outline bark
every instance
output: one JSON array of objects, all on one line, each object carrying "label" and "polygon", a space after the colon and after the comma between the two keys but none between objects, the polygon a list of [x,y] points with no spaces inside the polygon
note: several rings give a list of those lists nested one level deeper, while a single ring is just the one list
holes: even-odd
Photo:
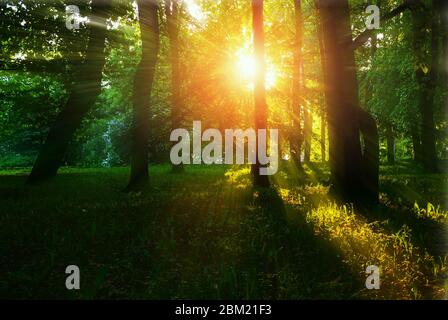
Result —
[{"label": "bark", "polygon": [[362,200],[368,202],[378,203],[379,199],[379,138],[377,126],[375,120],[369,113],[362,109],[359,109],[360,130],[364,141],[364,147],[362,151],[362,169],[363,189]]},{"label": "bark", "polygon": [[306,162],[310,162],[311,153],[312,135],[312,124],[313,120],[311,112],[308,108],[304,108],[304,161]]},{"label": "bark", "polygon": [[[346,45],[352,38],[348,0],[319,0],[318,3],[323,32],[323,38],[325,54],[325,81],[330,147],[330,162],[332,185],[332,190],[343,200],[356,202],[367,199],[374,201],[378,198],[378,194],[374,192],[378,175],[374,169],[377,165],[374,160],[378,150],[374,150],[377,144],[376,125],[374,119],[359,108],[358,86],[354,53],[354,49]],[[364,155],[361,150],[360,135],[362,131],[366,144]]]},{"label": "bark", "polygon": [[320,138],[320,143],[321,161],[324,162],[326,161],[326,125],[325,114],[324,103],[322,103],[321,119]]},{"label": "bark", "polygon": [[411,133],[413,152],[413,157],[414,161],[418,163],[422,163],[423,156],[422,153],[422,146],[418,126],[416,122],[415,122],[411,124]]},{"label": "bark", "polygon": [[[422,163],[426,172],[437,172],[437,163],[435,139],[434,106],[435,102],[434,99],[437,80],[439,42],[439,21],[434,17],[430,16],[423,6],[419,6],[412,10],[412,21],[414,51],[416,62],[416,78],[420,88],[419,108],[421,116],[420,133],[421,131],[421,141]],[[425,31],[428,27],[431,28],[431,59],[430,64],[427,68],[427,55],[424,48],[425,42]]]},{"label": "bark", "polygon": [[[321,127],[320,138],[321,156],[322,162],[326,162],[326,104],[325,94],[322,98],[321,107]],[[326,70],[325,57],[325,52],[323,38],[323,32],[322,27],[320,19],[317,23],[317,27],[319,47],[320,58],[321,62],[322,70]],[[323,72],[323,83],[325,83],[325,72]],[[315,9],[318,11],[318,7]]]},{"label": "bark", "polygon": [[293,53],[294,54],[293,75],[293,91],[292,95],[293,111],[293,132],[291,140],[292,152],[293,161],[300,170],[301,168],[301,153],[303,141],[303,135],[301,122],[303,109],[303,106],[303,61],[302,49],[303,45],[303,22],[301,0],[294,0],[295,14],[295,41]]},{"label": "bark", "polygon": [[[312,132],[312,116],[311,111],[306,106],[305,108],[302,97],[302,107],[304,118],[303,138],[304,146],[304,161],[309,163],[311,154]],[[300,29],[300,52],[302,51],[303,35],[303,23],[302,12],[301,8],[297,9],[297,4],[296,7],[296,16],[299,10],[300,17],[298,25],[296,23],[296,30]],[[303,97],[304,88],[303,65],[303,57],[301,54],[300,59],[301,67],[301,71],[302,75],[300,80],[301,82],[301,96]],[[301,1],[295,1],[296,3]]]},{"label": "bark", "polygon": [[[263,11],[263,0],[252,0],[253,23],[254,41],[254,50],[256,65],[256,70],[254,83],[255,119],[255,123],[256,131],[267,128],[267,109],[265,85],[265,50],[264,46]],[[257,155],[257,161],[252,167],[252,173],[254,177],[254,185],[264,187],[269,186],[269,180],[267,175],[260,175],[259,170],[261,166]],[[257,148],[258,146],[258,136],[257,134]]]},{"label": "bark", "polygon": [[111,0],[92,0],[91,22],[90,27],[91,29],[86,51],[86,55],[72,88],[70,95],[63,110],[59,113],[53,125],[50,129],[46,140],[39,153],[27,182],[30,183],[38,183],[48,179],[56,175],[58,170],[62,165],[69,143],[77,129],[79,128],[84,117],[93,106],[101,90],[102,71],[104,67],[106,55],[105,53],[106,27],[106,21],[111,8]]},{"label": "bark", "polygon": [[448,80],[448,1],[445,1],[439,0],[440,12],[441,26],[441,30],[443,34],[442,38],[443,46],[443,55],[442,59],[444,62],[443,68],[444,66],[445,81]]},{"label": "bark", "polygon": [[139,21],[142,44],[142,56],[134,77],[133,98],[133,120],[131,132],[132,136],[131,147],[131,169],[130,180],[126,191],[138,190],[145,186],[149,181],[148,162],[149,115],[149,109],[152,86],[154,78],[159,48],[159,33],[158,10],[158,5],[156,0],[138,0]]},{"label": "bark", "polygon": [[[182,117],[181,112],[181,90],[180,61],[179,40],[180,18],[180,9],[178,0],[165,0],[165,8],[167,23],[167,31],[170,44],[170,53],[171,75],[171,120],[172,130],[182,127],[181,126]],[[173,172],[183,172],[184,168],[182,164],[176,165],[172,164],[172,168]]]},{"label": "bark", "polygon": [[386,134],[387,154],[387,161],[390,165],[395,163],[395,138],[392,126],[389,122],[387,125],[386,123]]},{"label": "bark", "polygon": [[[448,1],[439,0],[440,12],[439,10],[440,16],[441,25],[442,39],[443,46],[442,53],[442,59],[441,67],[443,70],[442,86],[445,88],[448,88]],[[446,120],[448,110],[448,94],[445,103],[443,110],[443,114]]]}]

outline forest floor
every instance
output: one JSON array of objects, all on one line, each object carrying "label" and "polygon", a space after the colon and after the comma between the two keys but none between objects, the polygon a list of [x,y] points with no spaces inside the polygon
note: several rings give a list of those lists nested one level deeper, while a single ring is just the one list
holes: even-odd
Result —
[{"label": "forest floor", "polygon": [[[266,190],[252,188],[248,166],[189,166],[184,174],[171,174],[169,165],[155,165],[151,167],[151,185],[145,192],[126,194],[121,191],[127,180],[128,168],[96,169],[66,168],[53,180],[39,187],[23,187],[28,169],[0,171],[0,298],[87,298],[204,299],[383,299],[448,298],[447,261],[448,207],[447,174],[426,175],[405,161],[393,166],[381,166],[381,206],[361,213],[350,206],[338,206],[328,197],[328,167],[323,164],[312,163],[305,166],[306,176],[301,176],[287,163],[273,180],[273,188]],[[65,287],[65,267],[77,264],[81,273],[81,289],[69,291]],[[381,267],[381,287],[378,291],[365,289],[366,269],[370,264]]]}]

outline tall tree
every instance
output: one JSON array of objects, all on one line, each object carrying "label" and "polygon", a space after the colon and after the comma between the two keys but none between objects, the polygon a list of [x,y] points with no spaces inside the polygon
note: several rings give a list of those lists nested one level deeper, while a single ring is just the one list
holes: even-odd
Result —
[{"label": "tall tree", "polygon": [[395,134],[392,125],[390,121],[387,121],[385,125],[386,133],[385,131],[386,136],[387,154],[387,161],[390,165],[395,163]]},{"label": "tall tree", "polygon": [[[267,129],[267,108],[265,82],[266,69],[265,62],[265,44],[264,35],[263,0],[252,0],[253,26],[254,50],[256,69],[254,83],[254,94],[255,108],[254,112],[255,116],[255,128],[257,131],[261,129]],[[261,165],[259,160],[258,151],[256,157],[256,162],[252,167],[252,173],[254,177],[254,184],[257,186],[267,187],[270,183],[267,175],[261,175],[259,171]],[[259,144],[258,141],[258,133],[257,136],[257,148]]]},{"label": "tall tree", "polygon": [[303,56],[302,54],[304,26],[302,8],[299,0],[296,6],[296,31],[300,36],[300,45],[299,49],[301,54],[300,55],[300,69],[301,73],[300,84],[301,104],[303,115],[304,124],[303,125],[303,131],[304,153],[304,161],[309,162],[311,154],[312,132],[312,114],[309,106],[305,106],[304,99],[303,100],[305,84],[304,83]]},{"label": "tall tree", "polygon": [[80,68],[68,99],[65,106],[56,119],[48,134],[47,138],[38,155],[30,175],[28,178],[28,183],[37,183],[56,175],[58,170],[62,164],[68,145],[74,133],[80,126],[83,118],[92,107],[101,91],[101,85],[102,73],[105,63],[105,43],[107,30],[106,25],[106,21],[110,12],[112,0],[93,0],[91,6],[92,7],[89,25],[91,30],[86,51],[85,59]]},{"label": "tall tree", "polygon": [[290,143],[291,143],[293,156],[293,160],[297,167],[301,170],[301,153],[304,135],[302,129],[302,112],[304,112],[303,100],[304,90],[304,81],[303,79],[304,75],[303,52],[303,17],[301,0],[294,0],[295,16],[295,40],[293,54],[294,54],[292,99],[293,111],[293,131]]},{"label": "tall tree", "polygon": [[304,114],[304,161],[309,163],[311,156],[312,133],[312,128],[313,118],[311,110],[307,107],[303,108]]},{"label": "tall tree", "polygon": [[[358,86],[354,53],[352,42],[352,36],[348,0],[319,0],[318,4],[324,37],[323,38],[325,54],[325,81],[330,147],[330,163],[333,189],[342,199],[357,202],[361,200],[377,201],[378,197],[377,183],[378,175],[377,151],[374,147],[378,145],[377,138],[376,125],[372,117],[359,107]],[[361,133],[364,140],[364,149],[361,148]]]},{"label": "tall tree", "polygon": [[158,4],[157,0],[137,0],[142,49],[142,55],[134,77],[133,98],[133,119],[131,132],[132,136],[131,153],[131,167],[130,180],[128,185],[126,191],[138,190],[148,183],[149,179],[148,164],[149,114],[149,110],[151,94],[159,49],[159,41],[160,35],[158,17]]},{"label": "tall tree", "polygon": [[[442,57],[442,66],[441,66],[444,71],[442,86],[448,87],[448,1],[439,0],[440,11],[439,12],[441,21],[442,39],[443,44]],[[448,96],[447,94],[443,115],[446,116],[448,111]]]},{"label": "tall tree", "polygon": [[[420,88],[420,97],[418,103],[421,116],[420,132],[421,136],[420,144],[421,144],[420,150],[422,154],[422,160],[425,170],[429,172],[437,172],[437,162],[435,138],[434,107],[435,93],[437,81],[439,44],[439,22],[438,15],[434,13],[437,1],[433,1],[433,7],[434,11],[429,10],[422,4],[414,7],[412,11],[412,24],[414,50],[416,65],[415,70],[416,78]],[[426,30],[431,30],[431,39],[430,60],[429,62],[426,46]]]},{"label": "tall tree", "polygon": [[[180,17],[182,2],[178,0],[165,0],[165,10],[167,22],[167,31],[170,44],[170,53],[171,75],[171,121],[172,129],[180,128],[182,119],[181,112],[181,86],[179,50],[179,41]],[[173,172],[183,172],[183,164],[175,165],[173,163]]]},{"label": "tall tree", "polygon": [[[320,116],[321,114],[320,142],[321,154],[321,158],[322,162],[326,162],[326,102],[325,95],[321,96]],[[322,70],[326,70],[325,59],[325,52],[323,38],[323,33],[321,21],[318,18],[317,25],[317,35],[319,47],[319,51]],[[325,85],[325,75],[323,71],[323,82]],[[318,6],[316,1],[315,3],[316,7],[316,11],[318,12]]]}]

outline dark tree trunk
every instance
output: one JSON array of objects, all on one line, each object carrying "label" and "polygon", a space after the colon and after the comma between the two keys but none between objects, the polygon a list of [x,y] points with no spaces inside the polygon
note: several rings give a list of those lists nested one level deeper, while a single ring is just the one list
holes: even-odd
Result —
[{"label": "dark tree trunk", "polygon": [[[438,28],[439,24],[438,19],[428,14],[423,6],[417,6],[412,11],[414,52],[417,65],[416,68],[416,78],[421,89],[420,93],[419,108],[421,116],[421,141],[422,163],[427,172],[437,172],[437,162],[435,140],[434,105],[434,99],[437,80],[437,72],[439,45],[439,37]],[[431,61],[428,70],[427,63],[427,56],[425,52],[425,33],[427,28],[431,28],[432,32],[431,37]]]},{"label": "dark tree trunk", "polygon": [[[325,82],[330,145],[330,163],[333,191],[344,200],[356,202],[367,199],[375,202],[379,194],[373,194],[378,176],[374,169],[377,165],[375,161],[375,154],[379,151],[374,149],[378,142],[375,135],[376,129],[375,121],[359,108],[358,87],[354,51],[351,45],[352,39],[348,1],[344,0],[337,1],[319,0],[318,4],[323,31],[323,36],[325,55]],[[362,131],[366,147],[363,154],[361,150],[360,135]],[[371,163],[365,160],[370,159]]]},{"label": "dark tree trunk", "polygon": [[395,163],[395,138],[392,126],[389,122],[386,126],[386,134],[387,154],[387,161],[390,165]]},{"label": "dark tree trunk", "polygon": [[63,110],[59,113],[53,125],[50,129],[46,140],[39,153],[27,182],[30,183],[38,183],[48,179],[56,175],[58,170],[62,164],[68,145],[75,132],[80,126],[83,118],[93,106],[101,90],[102,71],[105,63],[105,56],[106,22],[111,6],[111,0],[92,0],[91,22],[90,27],[91,29],[84,62],[81,66],[75,82],[72,87],[70,95]]},{"label": "dark tree trunk", "polygon": [[[180,9],[178,0],[165,0],[165,8],[167,23],[167,31],[170,44],[171,81],[171,120],[172,130],[176,129],[181,127],[182,118],[181,109],[181,86],[180,61],[179,40],[180,18]],[[184,168],[182,164],[177,165],[173,164],[172,167],[172,171],[176,173],[184,172]]]},{"label": "dark tree trunk", "polygon": [[303,135],[301,122],[302,116],[302,112],[304,111],[303,104],[303,56],[302,52],[303,42],[303,22],[301,0],[294,0],[295,14],[295,41],[293,53],[294,54],[293,75],[293,90],[292,94],[293,114],[293,132],[290,143],[292,147],[292,156],[294,162],[299,169],[302,169],[301,160],[301,153],[303,141]]},{"label": "dark tree trunk", "polygon": [[442,38],[443,46],[443,56],[442,58],[445,76],[445,82],[448,78],[448,1],[439,0],[440,12],[441,26],[441,30],[443,34]]},{"label": "dark tree trunk", "polygon": [[[254,50],[256,65],[255,83],[254,88],[255,112],[254,110],[255,118],[255,124],[256,130],[267,128],[267,108],[265,86],[265,60],[264,37],[263,20],[264,22],[263,13],[263,0],[252,0],[253,21],[254,41]],[[254,185],[264,187],[270,186],[269,180],[267,175],[261,175],[259,171],[261,165],[257,154],[257,161],[252,167],[252,171],[254,178]],[[258,147],[258,135],[257,133],[257,149]]]},{"label": "dark tree trunk", "polygon": [[378,203],[379,197],[379,137],[376,123],[373,117],[366,111],[360,108],[359,111],[360,131],[364,142],[364,147],[362,151],[362,174],[364,193],[362,196],[362,200],[369,202]]},{"label": "dark tree trunk", "polygon": [[422,163],[423,155],[422,157],[421,142],[418,124],[415,122],[411,124],[411,133],[413,152],[413,157],[414,161],[418,163]]},{"label": "dark tree trunk", "polygon": [[321,118],[320,138],[321,159],[322,163],[326,161],[326,129],[325,112],[324,105],[325,103],[324,102],[322,103]]},{"label": "dark tree trunk", "polygon": [[310,162],[311,154],[312,134],[312,122],[313,120],[312,115],[310,110],[306,108],[304,108],[304,161],[306,162]]},{"label": "dark tree trunk", "polygon": [[132,128],[131,165],[130,181],[125,191],[139,190],[149,182],[148,163],[149,114],[150,99],[159,49],[159,35],[158,6],[157,1],[138,0],[139,21],[142,43],[142,53],[141,60],[137,68],[134,79],[133,98],[133,107],[134,107]]},{"label": "dark tree trunk", "polygon": [[[312,132],[312,116],[311,112],[309,108],[304,106],[303,99],[302,97],[302,107],[304,118],[303,138],[304,144],[304,161],[309,163],[311,154]],[[300,10],[300,29],[302,30],[300,35],[301,39],[301,44],[300,49],[302,52],[303,25],[303,21],[301,9]],[[304,84],[304,78],[302,74],[301,82],[301,89],[302,87],[301,93],[303,98]],[[303,65],[303,57],[301,54],[301,64]],[[303,74],[303,67],[302,68],[302,72]],[[297,13],[297,8],[296,11]]]},{"label": "dark tree trunk", "polygon": [[[320,138],[321,156],[322,162],[326,162],[326,106],[326,102],[325,95],[323,95],[321,105],[321,127]],[[317,28],[319,47],[320,58],[321,62],[322,70],[326,70],[325,60],[325,52],[323,38],[323,32],[321,22],[319,19],[317,23],[318,24]],[[325,73],[324,71],[322,77],[324,85],[326,83],[325,78]],[[315,9],[318,11],[318,7]]]},{"label": "dark tree trunk", "polygon": [[[443,70],[442,85],[444,88],[448,88],[448,1],[439,0],[440,12],[439,10],[440,16],[443,47],[442,51],[441,68]],[[448,115],[448,96],[447,96],[443,110],[443,114],[445,118],[445,120]]]}]

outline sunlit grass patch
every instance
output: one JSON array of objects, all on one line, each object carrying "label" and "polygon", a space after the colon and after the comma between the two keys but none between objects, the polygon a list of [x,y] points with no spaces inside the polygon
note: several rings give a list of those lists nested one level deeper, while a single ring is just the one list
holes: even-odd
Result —
[{"label": "sunlit grass patch", "polygon": [[233,185],[237,188],[242,189],[246,188],[252,184],[250,173],[251,169],[250,166],[234,166],[224,174],[227,180],[227,182]]},{"label": "sunlit grass patch", "polygon": [[346,206],[340,206],[333,204],[322,205],[309,211],[307,215],[307,221],[315,226],[315,233],[327,238],[336,244],[342,253],[343,259],[355,273],[359,274],[361,278],[366,278],[365,270],[368,265],[375,265],[381,268],[381,290],[361,290],[361,297],[390,298],[421,298],[423,293],[429,291],[437,297],[442,297],[445,290],[438,280],[440,275],[446,272],[446,261],[438,261],[411,243],[411,230],[405,225],[396,233],[388,234],[383,231],[379,222],[369,223],[355,213],[352,207]]},{"label": "sunlit grass patch", "polygon": [[428,202],[426,206],[426,208],[421,208],[416,201],[414,205],[413,211],[417,214],[418,218],[426,219],[430,219],[435,221],[444,222],[448,222],[448,211],[442,210],[439,206],[435,206],[432,204]]}]

